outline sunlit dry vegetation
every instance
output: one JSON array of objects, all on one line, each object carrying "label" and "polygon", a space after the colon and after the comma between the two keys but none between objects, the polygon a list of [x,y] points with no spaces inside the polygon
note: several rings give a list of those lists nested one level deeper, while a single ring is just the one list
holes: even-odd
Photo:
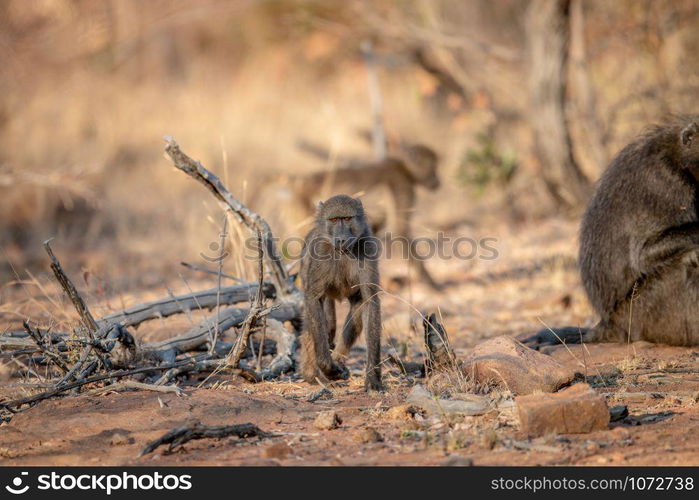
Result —
[{"label": "sunlit dry vegetation", "polygon": [[[359,133],[372,127],[372,112],[361,43],[371,39],[377,59],[385,128],[391,144],[403,141],[426,144],[438,153],[441,187],[435,192],[420,188],[412,220],[413,236],[495,238],[496,259],[429,259],[426,266],[446,288],[437,294],[410,276],[405,260],[382,260],[383,343],[405,360],[423,361],[422,312],[438,311],[459,357],[483,339],[563,325],[591,326],[596,321],[576,272],[578,219],[583,205],[559,188],[571,171],[546,163],[546,127],[532,87],[538,83],[531,3],[518,0],[364,0],[151,0],[5,0],[0,9],[0,332],[20,331],[24,320],[58,331],[70,331],[79,320],[50,273],[42,242],[52,237],[52,248],[96,315],[100,317],[141,302],[217,286],[217,276],[182,267],[181,262],[217,270],[212,258],[227,251],[221,272],[246,281],[257,281],[257,263],[248,243],[252,234],[229,214],[225,249],[219,246],[225,210],[206,191],[176,169],[163,152],[165,135],[174,137],[186,152],[218,176],[232,194],[265,217],[278,237],[304,237],[313,217],[289,201],[287,176],[336,168],[340,155],[372,159],[372,145]],[[589,188],[615,153],[635,135],[668,115],[695,111],[699,89],[699,4],[694,0],[571,0],[562,98],[572,166]],[[509,462],[524,449],[499,431],[513,426],[510,412],[501,420],[451,423],[432,429],[419,417],[399,429],[383,408],[401,403],[414,380],[386,366],[389,394],[379,401],[355,395],[351,407],[376,407],[382,433],[422,432],[400,463],[414,463],[418,452],[437,464],[439,453],[473,447],[481,453],[503,445],[503,458],[483,458],[483,463]],[[625,385],[637,383],[635,373],[675,355],[622,346],[612,354],[600,354],[604,363],[619,365]],[[252,413],[268,411],[266,399],[304,401],[308,390],[295,380],[257,384],[249,391],[262,402]],[[185,317],[156,321],[134,332],[140,343],[161,340],[200,322],[205,314],[195,309]],[[596,453],[581,439],[563,461],[550,449],[560,443],[537,442],[543,463],[583,463]],[[478,389],[456,369],[430,385],[435,393],[456,394]],[[199,381],[217,405],[241,382],[215,377]],[[28,381],[27,368],[3,358],[1,377],[14,397],[32,392],[11,386],[19,373]],[[329,161],[314,159],[297,148],[303,138],[330,149]],[[347,394],[356,393],[362,356],[353,357]],[[555,357],[577,366],[590,351],[575,347],[576,359],[559,350]],[[10,457],[18,451],[4,442],[0,455]],[[439,444],[422,448],[429,433]],[[636,455],[615,462],[643,461]],[[311,451],[311,463],[325,460]],[[687,464],[691,450],[677,460]],[[681,353],[682,363],[697,359]],[[204,463],[222,458],[207,454]],[[335,193],[319,192],[318,201]],[[678,367],[662,365],[661,373]]]}]

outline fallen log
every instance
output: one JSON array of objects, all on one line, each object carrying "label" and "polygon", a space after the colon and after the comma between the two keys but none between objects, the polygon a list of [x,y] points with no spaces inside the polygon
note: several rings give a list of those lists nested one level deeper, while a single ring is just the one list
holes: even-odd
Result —
[{"label": "fallen log", "polygon": [[285,373],[293,369],[294,365],[293,357],[297,346],[298,340],[296,335],[288,330],[280,321],[268,317],[267,324],[266,336],[275,341],[277,347],[276,354],[268,366],[263,369],[259,375],[262,380],[268,380],[276,378]]},{"label": "fallen log", "polygon": [[[106,316],[98,320],[99,324],[110,322],[117,322],[125,326],[137,326],[141,323],[149,320],[166,317],[198,309],[204,309],[211,310],[217,306],[217,293],[219,293],[218,304],[223,305],[230,305],[251,300],[257,292],[258,286],[257,282],[247,284],[222,287],[220,291],[214,288],[188,294],[166,298],[133,306]],[[263,286],[263,293],[266,298],[275,299],[276,293],[274,285],[270,282],[265,282]]]},{"label": "fallen log", "polygon": [[[201,323],[183,334],[166,340],[145,344],[141,348],[145,351],[165,351],[173,349],[181,353],[198,349],[210,340],[210,332],[214,330],[216,323],[216,315],[206,319]],[[219,312],[219,332],[223,333],[231,328],[242,325],[250,312],[249,308],[229,308]],[[268,318],[282,322],[297,319],[301,316],[300,307],[293,303],[279,305],[269,313]]]}]

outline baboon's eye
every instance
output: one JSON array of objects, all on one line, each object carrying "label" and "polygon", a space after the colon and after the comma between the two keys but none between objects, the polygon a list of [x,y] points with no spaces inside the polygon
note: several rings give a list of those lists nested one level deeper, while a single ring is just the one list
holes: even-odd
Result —
[{"label": "baboon's eye", "polygon": [[353,218],[351,217],[343,217],[343,219],[342,217],[343,221],[348,222]]},{"label": "baboon's eye", "polygon": [[334,218],[329,218],[329,221],[333,223],[335,223],[340,219],[337,217],[332,217]]}]

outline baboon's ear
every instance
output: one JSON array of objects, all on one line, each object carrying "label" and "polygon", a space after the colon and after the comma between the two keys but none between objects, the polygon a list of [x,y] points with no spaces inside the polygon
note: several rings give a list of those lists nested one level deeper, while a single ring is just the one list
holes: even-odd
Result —
[{"label": "baboon's ear", "polygon": [[696,137],[699,132],[699,127],[696,122],[692,122],[683,129],[680,135],[681,142],[683,146],[689,147],[692,143],[692,142]]},{"label": "baboon's ear", "polygon": [[323,201],[319,201],[317,205],[317,210],[319,213],[322,209],[324,205]]}]

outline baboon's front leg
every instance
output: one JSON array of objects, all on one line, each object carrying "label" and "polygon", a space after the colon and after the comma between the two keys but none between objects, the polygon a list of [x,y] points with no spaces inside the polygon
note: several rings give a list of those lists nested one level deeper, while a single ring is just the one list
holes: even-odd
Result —
[{"label": "baboon's front leg", "polygon": [[362,302],[362,295],[360,290],[354,295],[349,298],[350,308],[343,326],[342,336],[338,344],[333,353],[333,359],[343,361],[347,356],[351,348],[362,331],[362,312],[361,308]]},{"label": "baboon's front leg", "polygon": [[329,345],[325,312],[323,306],[322,299],[306,297],[305,306],[306,329],[304,343],[304,351],[302,371],[304,378],[309,382],[315,382],[316,367],[320,369],[325,376],[332,380],[336,379],[347,378],[348,374],[346,368],[334,362],[331,357]]},{"label": "baboon's front leg", "polygon": [[336,329],[337,325],[335,304],[335,300],[329,297],[325,297],[323,300],[323,307],[325,316],[327,332],[328,332],[328,339],[330,351],[334,348],[335,344]]},{"label": "baboon's front leg", "polygon": [[[365,331],[367,348],[367,361],[365,381],[365,390],[379,391],[383,389],[381,381],[381,365],[380,354],[382,325],[381,321],[380,300],[377,291],[377,287],[370,283],[363,283],[361,286],[362,294],[363,322],[365,327]],[[378,275],[375,280],[378,281]]]}]

